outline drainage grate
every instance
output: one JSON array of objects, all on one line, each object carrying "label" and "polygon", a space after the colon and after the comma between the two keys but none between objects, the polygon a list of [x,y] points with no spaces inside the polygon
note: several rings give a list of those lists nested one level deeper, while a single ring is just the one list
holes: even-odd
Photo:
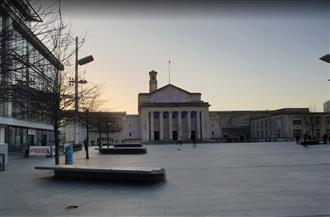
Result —
[{"label": "drainage grate", "polygon": [[76,205],[73,205],[65,207],[65,209],[75,209],[79,207]]}]

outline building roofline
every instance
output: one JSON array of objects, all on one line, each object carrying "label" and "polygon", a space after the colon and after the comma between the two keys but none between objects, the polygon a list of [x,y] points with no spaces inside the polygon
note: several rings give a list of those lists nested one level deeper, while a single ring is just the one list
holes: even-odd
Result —
[{"label": "building roofline", "polygon": [[208,107],[211,105],[207,102],[181,102],[179,103],[141,103],[139,106],[139,108],[144,107],[185,107],[189,106],[202,107]]},{"label": "building roofline", "polygon": [[190,92],[183,89],[172,84],[168,84],[150,93],[140,93],[137,95],[150,95],[155,93],[161,90],[167,88],[165,87],[171,86],[190,95],[201,95],[201,93],[195,92]]},{"label": "building roofline", "polygon": [[233,113],[238,112],[236,113],[241,112],[245,112],[249,113],[256,112],[267,112],[272,113],[284,111],[282,112],[291,112],[298,111],[302,113],[303,112],[308,112],[309,114],[309,108],[279,108],[281,109],[269,110],[231,110],[215,111],[209,111],[212,112],[220,112],[222,113],[229,112],[227,113],[231,112]]}]

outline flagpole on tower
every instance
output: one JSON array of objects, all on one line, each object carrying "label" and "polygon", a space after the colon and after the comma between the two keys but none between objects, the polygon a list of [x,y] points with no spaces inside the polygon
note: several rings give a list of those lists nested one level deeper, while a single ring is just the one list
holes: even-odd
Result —
[{"label": "flagpole on tower", "polygon": [[169,59],[169,85],[170,83],[170,67],[171,61]]}]

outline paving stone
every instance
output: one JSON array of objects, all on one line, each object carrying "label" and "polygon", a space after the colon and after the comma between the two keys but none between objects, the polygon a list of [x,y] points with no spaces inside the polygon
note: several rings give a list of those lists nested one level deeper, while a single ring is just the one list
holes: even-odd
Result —
[{"label": "paving stone", "polygon": [[[125,183],[61,180],[54,179],[51,172],[34,170],[34,165],[54,165],[54,159],[35,157],[27,159],[18,156],[9,158],[9,164],[5,171],[0,173],[0,216],[175,216],[233,216],[237,217],[274,216],[282,217],[293,216],[329,216],[330,190],[329,158],[330,152],[330,146],[312,146],[306,149],[289,142],[280,142],[276,143],[241,143],[219,144],[200,144],[194,150],[191,145],[182,145],[179,153],[175,145],[147,145],[148,154],[136,156],[132,155],[101,155],[96,151],[90,149],[90,160],[85,160],[84,151],[74,152],[74,163],[82,165],[165,167],[167,174],[167,179],[166,183],[148,184],[133,184]],[[66,210],[65,206],[78,205],[77,209]],[[65,162],[62,155],[61,162]]]}]

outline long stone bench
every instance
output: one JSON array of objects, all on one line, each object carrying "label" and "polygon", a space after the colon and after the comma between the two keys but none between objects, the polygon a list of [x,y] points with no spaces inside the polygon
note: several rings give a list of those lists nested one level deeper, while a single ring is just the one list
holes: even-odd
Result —
[{"label": "long stone bench", "polygon": [[120,147],[118,148],[123,147],[145,147],[141,144],[116,144],[112,146],[116,147]]},{"label": "long stone bench", "polygon": [[146,154],[147,152],[147,150],[143,145],[139,144],[117,144],[112,146],[106,147],[108,146],[102,146],[102,147],[98,149],[101,154]]},{"label": "long stone bench", "polygon": [[308,140],[310,141],[305,141],[307,142],[303,141],[302,140],[301,145],[319,145],[320,144],[319,140]]},{"label": "long stone bench", "polygon": [[126,181],[149,182],[157,182],[166,180],[166,173],[164,168],[156,168],[122,167],[93,167],[87,166],[65,165],[58,166],[36,166],[35,169],[40,170],[53,170],[55,177],[60,178],[71,178],[85,180],[98,180],[121,181]]}]

